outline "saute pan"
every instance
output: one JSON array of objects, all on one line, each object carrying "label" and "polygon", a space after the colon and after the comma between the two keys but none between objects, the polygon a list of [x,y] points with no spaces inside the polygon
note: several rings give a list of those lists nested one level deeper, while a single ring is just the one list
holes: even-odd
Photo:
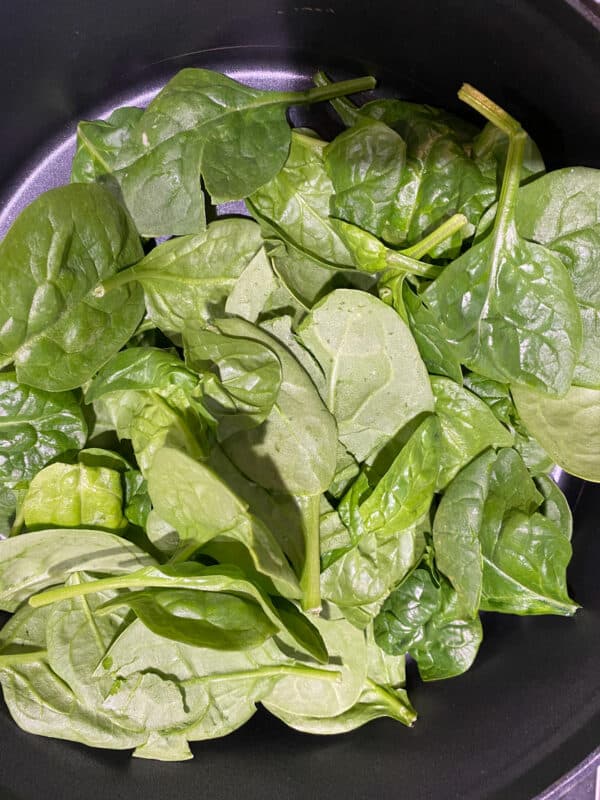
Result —
[{"label": "saute pan", "polygon": [[[255,85],[280,88],[305,86],[318,67],[339,78],[372,72],[380,79],[380,91],[459,110],[455,92],[463,80],[475,84],[520,119],[541,147],[550,168],[575,164],[600,167],[600,28],[595,20],[593,0],[581,5],[560,0],[123,0],[6,0],[0,6],[0,98],[0,235],[21,208],[41,191],[67,180],[76,120],[101,115],[117,105],[146,102],[169,77],[185,65],[218,69]],[[130,759],[129,754],[90,750],[74,744],[32,737],[18,730],[0,706],[0,800],[137,800],[207,798],[211,800],[336,798],[526,800],[538,796],[561,798],[577,780],[563,777],[600,744],[600,488],[559,475],[575,512],[574,556],[568,577],[572,594],[584,608],[572,619],[485,616],[485,639],[476,665],[464,677],[425,686],[409,671],[409,690],[421,717],[412,731],[382,719],[346,736],[316,737],[295,733],[261,711],[234,736],[194,746],[195,761],[170,765]],[[335,117],[324,107],[303,118],[327,136],[335,132]]]}]

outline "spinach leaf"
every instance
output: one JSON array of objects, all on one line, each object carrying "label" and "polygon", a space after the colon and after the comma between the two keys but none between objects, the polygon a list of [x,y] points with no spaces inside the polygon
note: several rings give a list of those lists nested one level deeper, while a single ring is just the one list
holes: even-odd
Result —
[{"label": "spinach leaf", "polygon": [[230,336],[216,330],[210,330],[197,325],[188,324],[184,338],[187,363],[198,373],[203,373],[202,383],[203,403],[213,417],[219,421],[217,433],[219,439],[223,440],[236,433],[258,426],[268,417],[278,396],[282,379],[282,368],[276,353],[266,345],[253,339]]},{"label": "spinach leaf", "polygon": [[284,677],[276,683],[262,702],[269,712],[286,722],[288,714],[322,718],[336,716],[351,708],[359,698],[366,675],[366,645],[364,635],[343,619],[328,619],[322,616],[314,618],[314,623],[323,638],[332,664],[339,664],[340,673],[337,681],[332,681],[310,676],[292,675]]},{"label": "spinach leaf", "polygon": [[[268,304],[281,289],[281,283],[274,271],[269,258],[263,246],[248,264],[235,283],[226,300],[224,309],[227,315],[241,317],[252,323],[256,323]],[[292,299],[284,289],[285,303],[289,303]]]},{"label": "spinach leaf", "polygon": [[[364,117],[376,120],[397,132],[406,144],[406,164],[397,189],[393,210],[381,237],[392,244],[406,246],[412,245],[454,213],[461,212],[466,216],[469,224],[435,249],[431,255],[438,257],[455,253],[464,239],[472,234],[483,212],[496,198],[496,177],[471,157],[472,141],[477,132],[475,128],[457,117],[442,110],[398,99],[379,99],[367,103],[358,109],[345,101],[333,103],[346,123],[354,125]],[[315,81],[319,85],[328,85],[325,77],[321,72]]]},{"label": "spinach leaf", "polygon": [[[120,725],[118,719],[100,706],[85,702],[50,666],[46,649],[46,632],[50,617],[55,611],[50,609],[33,609],[24,605],[8,622],[1,631],[0,670],[0,679],[6,704],[15,722],[25,731],[36,734],[81,742],[90,746],[117,749],[129,749],[141,744],[147,739],[147,733],[139,727],[135,731]],[[7,651],[13,653],[8,659],[1,657]]]},{"label": "spinach leaf", "polygon": [[466,617],[474,617],[480,607],[483,576],[483,564],[480,537],[484,508],[488,494],[491,470],[497,456],[492,450],[487,450],[462,469],[450,483],[441,499],[433,521],[433,543],[435,550],[435,561],[438,568],[449,580],[457,594],[459,603]]},{"label": "spinach leaf", "polygon": [[482,631],[479,617],[467,617],[460,607],[457,594],[445,579],[436,582],[428,569],[421,567],[410,574],[386,601],[374,624],[375,640],[383,650],[393,655],[409,652],[416,660],[422,679],[426,681],[453,677],[461,674],[470,668],[475,658],[482,639]]},{"label": "spinach leaf", "polygon": [[526,136],[518,123],[470,87],[465,87],[459,96],[492,121],[509,136],[510,144],[494,228],[489,236],[450,264],[423,294],[425,302],[440,320],[444,332],[455,347],[463,363],[485,377],[544,390],[557,396],[565,392],[570,385],[581,344],[581,325],[576,300],[568,273],[559,258],[546,248],[522,239],[517,232],[515,217],[521,167]]},{"label": "spinach leaf", "polygon": [[125,606],[133,611],[146,627],[161,636],[198,647],[209,647],[220,650],[231,650],[250,649],[259,645],[279,630],[265,614],[260,605],[248,598],[221,592],[161,588],[130,592],[111,601],[102,607],[102,612]]},{"label": "spinach leaf", "polygon": [[330,213],[335,217],[341,218],[378,236],[383,236],[394,204],[404,169],[406,147],[401,137],[384,123],[366,117],[358,119],[355,125],[335,138],[324,150],[325,165],[332,182],[334,193],[330,203]]},{"label": "spinach leaf", "polygon": [[[194,647],[159,637],[143,626],[140,621],[133,621],[114,642],[98,671],[101,675],[107,672],[117,678],[116,692],[106,702],[124,704],[128,696],[138,696],[138,706],[142,712],[151,687],[142,685],[143,678],[150,673],[165,677],[163,686],[167,688],[166,676],[171,676],[188,710],[187,721],[183,719],[176,727],[172,722],[158,703],[154,728],[161,732],[157,745],[168,731],[178,732],[185,740],[192,741],[214,738],[228,734],[246,722],[256,710],[256,705],[270,690],[277,681],[287,675],[317,676],[323,680],[336,681],[339,672],[332,669],[317,669],[310,665],[291,661],[271,639],[259,647],[243,651],[220,651],[209,648]],[[139,757],[157,757],[144,748],[145,752],[136,752]]]},{"label": "spinach leaf", "polygon": [[289,597],[299,597],[299,589],[297,580],[274,537],[259,519],[250,513],[245,505],[210,468],[193,460],[176,449],[165,447],[157,452],[147,473],[148,491],[154,508],[162,519],[173,525],[180,535],[183,547],[189,548],[191,552],[217,536],[240,542],[248,549],[257,571],[271,578],[280,593]]},{"label": "spinach leaf", "polygon": [[557,254],[568,268],[573,284],[582,319],[584,344],[574,374],[574,383],[591,388],[600,388],[600,283],[597,277],[597,268],[600,252],[600,171],[582,166],[554,171],[521,188],[517,196],[516,219],[517,228],[522,236],[544,245]]},{"label": "spinach leaf", "polygon": [[567,535],[549,518],[536,511],[543,501],[519,456],[512,450],[501,450],[492,468],[488,496],[484,510],[480,539],[484,566],[481,609],[519,614],[547,614],[572,615],[578,607],[568,596],[566,584],[566,569],[571,556],[571,546]]},{"label": "spinach leaf", "polygon": [[18,381],[51,391],[62,391],[78,387],[92,376],[132,335],[143,314],[143,298],[140,290],[135,287],[124,287],[101,296],[95,291],[99,283],[139,260],[143,254],[139,238],[128,216],[111,194],[100,186],[74,184],[48,191],[36,199],[17,219],[0,245],[0,363],[7,364],[14,361]]},{"label": "spinach leaf", "polygon": [[431,384],[435,399],[435,410],[440,422],[441,432],[440,469],[437,485],[438,490],[444,489],[461,468],[488,447],[510,447],[513,442],[513,435],[500,423],[486,404],[475,395],[448,378],[431,376]]},{"label": "spinach leaf", "polygon": [[497,417],[514,435],[514,441],[513,446],[521,456],[531,474],[536,475],[541,475],[550,471],[555,464],[539,443],[524,426],[516,410],[508,384],[504,384],[478,375],[474,373],[468,373],[464,380],[466,387],[484,401]]},{"label": "spinach leaf", "polygon": [[136,124],[144,113],[143,109],[135,107],[123,107],[115,110],[106,120],[80,121],[77,127],[77,146],[71,169],[71,182],[89,183],[94,182],[110,182],[116,160],[119,152],[128,140]]},{"label": "spinach leaf", "polygon": [[134,126],[115,160],[114,169],[128,207],[141,233],[150,236],[196,233],[204,227],[204,205],[200,182],[200,175],[214,203],[245,198],[274,177],[283,165],[290,145],[291,132],[285,116],[287,106],[322,101],[338,95],[372,88],[375,82],[370,78],[343,82],[334,87],[293,92],[270,92],[247,87],[223,75],[202,69],[185,69],[176,74],[152,102]]},{"label": "spinach leaf", "polygon": [[[100,706],[111,688],[112,680],[95,678],[94,673],[112,642],[124,625],[127,615],[127,608],[113,608],[110,613],[100,616],[97,612],[100,607],[114,598],[117,592],[108,589],[102,592],[68,598],[53,605],[46,626],[46,640],[48,665],[69,687],[79,699],[89,706]],[[84,585],[94,581],[92,577],[84,572],[75,572],[67,579],[66,587]],[[123,719],[122,724],[128,728],[127,721]]]},{"label": "spinach leaf", "polygon": [[298,333],[301,342],[316,358],[326,376],[327,386],[323,397],[337,421],[340,441],[359,462],[372,456],[402,427],[421,412],[433,410],[431,390],[426,370],[408,328],[394,311],[376,298],[358,291],[340,289],[329,294],[326,299],[316,306],[300,327]]},{"label": "spinach leaf", "polygon": [[259,227],[249,219],[232,218],[214,221],[202,233],[174,238],[159,245],[134,266],[102,284],[105,291],[113,291],[117,287],[138,281],[144,290],[148,312],[155,325],[169,335],[181,334],[189,320],[210,320],[212,316],[222,314],[228,296],[240,276],[261,250],[262,240]]},{"label": "spinach leaf", "polygon": [[549,477],[545,475],[541,475],[535,478],[536,487],[543,496],[544,500],[540,508],[540,512],[557,526],[568,540],[572,539],[573,525],[573,519],[570,507],[566,498],[557,484]]},{"label": "spinach leaf", "polygon": [[[210,447],[209,429],[215,422],[200,400],[201,391],[198,377],[184,366],[182,361],[171,355],[158,355],[153,351],[144,349],[138,358],[139,350],[131,349],[117,356],[105,372],[100,374],[88,391],[87,399],[97,398],[94,402],[95,411],[107,420],[120,439],[130,439],[141,472],[145,475],[157,451],[166,444],[180,448],[196,458],[206,458]],[[125,386],[139,387],[129,389]]]},{"label": "spinach leaf", "polygon": [[600,482],[600,390],[572,386],[564,397],[556,399],[521,387],[512,387],[512,394],[519,414],[528,431],[536,438],[552,460],[568,472],[589,481]]},{"label": "spinach leaf", "polygon": [[[406,318],[422,358],[430,374],[446,376],[458,384],[462,384],[463,378],[460,362],[452,345],[447,341],[435,316],[427,307],[422,300],[405,282],[401,288],[401,301],[406,314]],[[397,309],[397,301],[391,304]]]},{"label": "spinach leaf", "polygon": [[0,542],[0,609],[12,612],[31,596],[47,587],[64,582],[71,573],[83,571],[114,574],[123,574],[155,562],[150,556],[126,540],[111,533],[91,530],[71,530],[57,529],[23,534]]},{"label": "spinach leaf", "polygon": [[118,353],[99,371],[87,389],[85,397],[89,404],[108,393],[118,391],[144,391],[159,390],[168,395],[175,389],[180,387],[186,393],[191,395],[198,388],[198,377],[186,367],[184,363],[175,353],[152,347],[132,347]]},{"label": "spinach leaf", "polygon": [[14,373],[5,371],[0,377],[0,503],[5,509],[7,528],[11,516],[15,511],[18,503],[31,480],[42,467],[54,458],[67,452],[84,446],[87,435],[87,426],[81,407],[74,394],[67,392],[52,393],[26,386],[18,382]]},{"label": "spinach leaf", "polygon": [[244,474],[265,488],[297,495],[315,496],[326,490],[334,473],[337,436],[335,420],[327,410],[309,376],[290,352],[274,338],[264,331],[240,319],[220,320],[217,324],[218,329],[226,335],[254,340],[265,345],[275,353],[281,363],[282,379],[279,394],[271,412],[261,426],[229,438],[223,445],[229,457]]},{"label": "spinach leaf", "polygon": [[294,132],[288,157],[283,167],[272,180],[249,197],[247,204],[250,212],[264,228],[267,236],[274,236],[304,255],[309,256],[315,261],[334,268],[344,267],[351,270],[355,265],[351,254],[333,226],[329,217],[333,186],[325,168],[324,153],[326,142]]},{"label": "spinach leaf", "polygon": [[405,656],[390,656],[382,651],[374,642],[371,627],[367,631],[367,676],[358,700],[350,709],[331,717],[319,717],[285,713],[285,721],[288,726],[306,733],[321,734],[338,734],[354,730],[372,720],[383,717],[389,717],[410,726],[417,717],[405,690]]},{"label": "spinach leaf", "polygon": [[350,542],[343,544],[329,554],[321,578],[322,595],[336,604],[352,623],[364,628],[376,614],[390,592],[420,560],[425,546],[423,532],[435,489],[439,459],[439,427],[435,417],[429,417],[414,433],[377,485],[371,489],[364,471],[340,503],[339,512],[350,531]]},{"label": "spinach leaf", "polygon": [[29,529],[62,527],[69,528],[79,527],[108,529],[117,532],[128,524],[123,514],[124,500],[120,473],[105,467],[88,466],[81,463],[70,464],[54,463],[41,470],[32,480],[23,501],[22,514],[26,525]]}]

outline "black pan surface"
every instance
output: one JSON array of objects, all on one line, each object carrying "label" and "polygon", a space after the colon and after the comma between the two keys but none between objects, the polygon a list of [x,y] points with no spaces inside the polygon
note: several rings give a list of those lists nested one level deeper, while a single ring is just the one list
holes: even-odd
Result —
[{"label": "black pan surface", "polygon": [[[280,88],[307,85],[315,69],[324,68],[337,78],[373,72],[382,82],[382,91],[458,109],[455,93],[463,79],[475,84],[519,117],[540,145],[550,167],[577,164],[600,167],[600,34],[592,22],[567,3],[556,0],[393,1],[314,0],[315,5],[301,7],[300,0],[109,0],[56,0],[52,3],[25,0],[0,6],[2,114],[0,128],[0,236],[20,209],[39,193],[68,179],[76,120],[105,114],[118,104],[145,102],[176,70],[189,65],[215,68],[254,85]],[[573,619],[484,616],[485,639],[475,666],[464,677],[424,686],[409,672],[409,692],[421,716],[413,731],[383,719],[345,736],[316,737],[295,733],[260,710],[246,726],[226,739],[194,745],[195,760],[176,765],[133,760],[127,754],[92,750],[73,744],[34,737],[18,730],[0,705],[0,800],[123,800],[208,797],[212,800],[382,798],[489,800],[528,800],[569,771],[600,744],[600,487],[586,485],[562,475],[560,479],[575,511],[574,558],[568,575],[573,595],[584,608]],[[324,107],[294,119],[312,125],[325,135],[336,133],[335,117]]]}]

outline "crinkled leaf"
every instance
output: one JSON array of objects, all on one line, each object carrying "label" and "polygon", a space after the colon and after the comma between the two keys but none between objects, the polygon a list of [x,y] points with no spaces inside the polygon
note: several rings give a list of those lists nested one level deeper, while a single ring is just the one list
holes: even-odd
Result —
[{"label": "crinkled leaf", "polygon": [[99,283],[140,259],[143,254],[139,238],[126,212],[108,191],[97,185],[73,184],[49,191],[37,198],[18,218],[0,245],[0,362],[14,361],[18,380],[43,389],[61,391],[79,386],[93,375],[132,335],[143,313],[143,299],[138,287],[122,287],[97,298],[92,294]]}]

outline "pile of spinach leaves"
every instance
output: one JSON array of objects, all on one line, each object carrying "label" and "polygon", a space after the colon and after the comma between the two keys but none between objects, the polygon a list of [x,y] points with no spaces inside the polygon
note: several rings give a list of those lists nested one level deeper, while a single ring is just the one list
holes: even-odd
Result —
[{"label": "pile of spinach leaves", "polygon": [[[590,481],[600,476],[600,172],[575,167],[545,174],[540,152],[515,119],[467,84],[458,95],[487,120],[483,130],[441,110],[397,99],[378,99],[357,107],[346,96],[373,88],[371,77],[333,84],[320,72],[313,88],[300,92],[259,92],[208,70],[184,69],[145,108],[118,108],[107,120],[80,123],[71,184],[45,193],[23,212],[0,245],[0,607],[12,615],[0,633],[0,681],[10,713],[25,731],[108,748],[132,749],[137,757],[177,761],[191,757],[190,742],[222,736],[244,724],[260,704],[294,729],[321,734],[343,733],[384,715],[410,726],[417,717],[404,688],[407,655],[425,681],[457,676],[472,666],[483,636],[479,612],[573,615],[577,608],[565,585],[572,525],[568,503],[548,474],[554,463]],[[347,128],[329,143],[309,129],[292,130],[285,116],[288,105],[330,100]],[[207,205],[243,199],[250,217],[205,218]]]}]

